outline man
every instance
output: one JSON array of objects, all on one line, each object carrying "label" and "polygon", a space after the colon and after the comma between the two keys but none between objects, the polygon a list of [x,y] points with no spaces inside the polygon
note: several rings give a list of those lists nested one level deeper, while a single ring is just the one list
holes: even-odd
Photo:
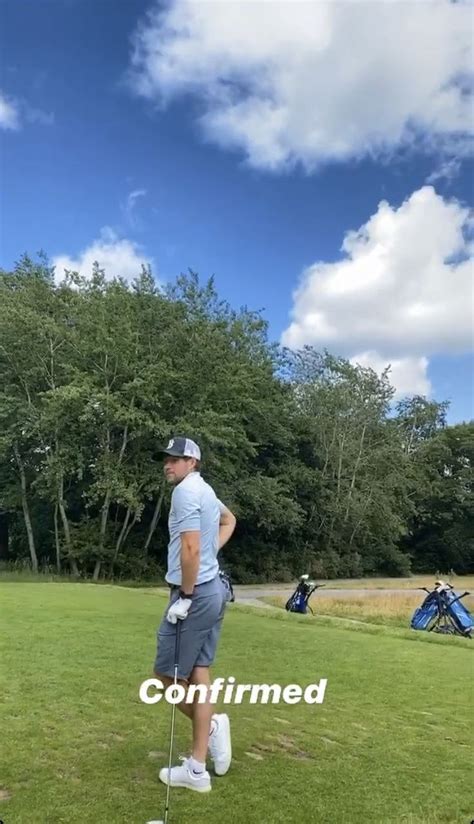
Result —
[{"label": "man", "polygon": [[[195,442],[185,437],[174,437],[162,451],[164,455],[164,473],[167,481],[174,486],[168,522],[169,533],[167,581],[171,589],[170,600],[158,630],[158,649],[155,664],[155,675],[166,687],[174,682],[174,661],[177,621],[181,622],[178,682],[186,686],[193,684],[203,685],[208,691],[211,684],[209,669],[214,660],[226,606],[226,592],[219,575],[218,553],[234,532],[236,521],[234,516],[217,497],[213,489],[201,476],[201,450]],[[193,738],[192,753],[181,765],[173,767],[168,777],[168,767],[160,770],[160,781],[203,792],[211,791],[211,779],[206,767],[206,757],[209,749],[216,774],[223,775],[228,771],[231,760],[231,741],[229,717],[225,714],[215,714],[208,698],[202,703],[200,686],[192,703],[182,702],[176,706],[192,721]]]}]

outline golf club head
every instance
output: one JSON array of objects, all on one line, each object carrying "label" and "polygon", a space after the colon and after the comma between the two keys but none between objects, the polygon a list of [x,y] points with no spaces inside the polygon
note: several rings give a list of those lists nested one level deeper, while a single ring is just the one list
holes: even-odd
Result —
[{"label": "golf club head", "polygon": [[146,823],[147,824],[164,824],[164,820],[162,819],[158,820],[151,820]]}]

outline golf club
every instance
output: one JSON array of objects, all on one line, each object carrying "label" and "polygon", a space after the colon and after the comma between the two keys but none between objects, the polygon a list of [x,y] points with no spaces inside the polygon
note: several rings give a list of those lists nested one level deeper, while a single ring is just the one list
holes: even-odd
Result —
[{"label": "golf club", "polygon": [[[170,789],[170,775],[173,753],[173,744],[175,719],[176,703],[173,701],[172,708],[170,740],[169,755],[168,776],[165,807],[164,819],[148,821],[147,824],[168,824]],[[177,619],[176,630],[175,652],[174,675],[174,685],[177,685],[178,675],[179,654],[181,626],[181,621]]]}]

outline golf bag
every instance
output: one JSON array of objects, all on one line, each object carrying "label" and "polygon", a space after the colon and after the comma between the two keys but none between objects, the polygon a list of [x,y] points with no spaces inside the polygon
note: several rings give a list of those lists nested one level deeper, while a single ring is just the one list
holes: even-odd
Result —
[{"label": "golf bag", "polygon": [[219,570],[219,575],[222,582],[226,591],[226,598],[227,602],[235,602],[235,597],[234,593],[231,579],[230,575],[222,570]]},{"label": "golf bag", "polygon": [[432,631],[443,634],[455,634],[471,638],[474,625],[474,621],[470,613],[460,600],[470,593],[465,591],[462,595],[456,595],[452,586],[441,581],[437,581],[432,592],[425,588],[420,589],[428,593],[420,607],[415,610],[411,620],[411,628],[417,630]]},{"label": "golf bag", "polygon": [[295,590],[286,603],[285,607],[286,611],[306,614],[308,609],[314,614],[312,609],[309,604],[309,599],[314,591],[319,587],[324,585],[317,585],[312,581],[308,581],[309,576],[306,574],[300,577],[300,580]]}]

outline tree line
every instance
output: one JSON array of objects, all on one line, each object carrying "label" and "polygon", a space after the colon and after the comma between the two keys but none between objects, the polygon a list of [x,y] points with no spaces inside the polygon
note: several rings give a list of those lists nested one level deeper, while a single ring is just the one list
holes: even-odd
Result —
[{"label": "tree line", "polygon": [[459,574],[474,571],[474,421],[447,426],[448,404],[413,395],[396,403],[388,369],[381,375],[332,354],[306,346],[296,352],[269,341],[267,320],[245,306],[237,311],[218,296],[213,278],[204,283],[191,270],[163,288],[156,283],[150,268],[144,267],[132,283],[109,277],[96,263],[89,277],[67,271],[59,284],[45,254],[35,260],[24,254],[11,271],[0,270],[0,536],[0,556],[8,565],[26,563],[35,571],[46,568],[93,580],[162,578],[166,565],[168,507],[171,491],[164,482],[159,447],[173,435],[186,434],[200,443],[203,453],[202,474],[236,515],[239,524],[220,561],[238,583],[293,579],[304,572],[320,578],[453,570]]}]

